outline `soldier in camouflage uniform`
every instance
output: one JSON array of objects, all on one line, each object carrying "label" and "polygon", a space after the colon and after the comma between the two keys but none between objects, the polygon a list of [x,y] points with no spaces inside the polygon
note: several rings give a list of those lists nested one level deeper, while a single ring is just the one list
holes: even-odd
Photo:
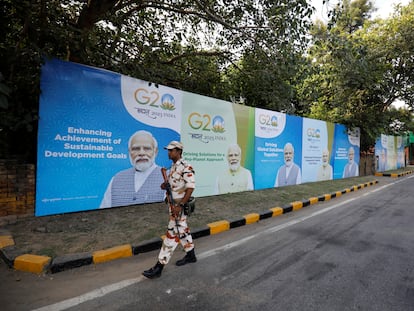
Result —
[{"label": "soldier in camouflage uniform", "polygon": [[[164,148],[168,150],[168,157],[174,162],[168,174],[168,182],[171,189],[174,205],[169,207],[169,220],[167,232],[160,251],[156,265],[150,269],[143,272],[143,275],[150,279],[160,277],[164,266],[169,262],[176,247],[180,242],[186,253],[184,258],[176,262],[177,267],[189,263],[193,263],[197,261],[194,250],[194,245],[190,230],[187,224],[187,216],[183,211],[184,207],[189,201],[195,187],[195,182],[194,171],[191,165],[182,159],[183,146],[180,142],[172,141]],[[165,190],[167,186],[164,182],[160,187]]]}]

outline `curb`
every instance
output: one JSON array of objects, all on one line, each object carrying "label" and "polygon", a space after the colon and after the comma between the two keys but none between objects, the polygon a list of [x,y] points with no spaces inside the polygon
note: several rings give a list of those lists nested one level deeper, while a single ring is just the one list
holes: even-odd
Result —
[{"label": "curb", "polygon": [[389,177],[396,178],[400,177],[413,173],[413,171],[405,171],[405,172],[397,174],[398,173],[386,173],[376,172],[374,176],[378,176]]},{"label": "curb", "polygon": [[[59,256],[54,258],[29,254],[22,254],[16,247],[12,236],[7,232],[0,230],[0,255],[8,266],[17,270],[30,272],[38,274],[45,273],[55,273],[91,264],[97,264],[118,259],[132,256],[160,249],[163,241],[161,237],[145,241],[137,245],[133,245],[127,244],[93,252],[89,252]],[[253,213],[245,215],[243,217],[231,220],[222,220],[207,224],[205,227],[192,230],[193,239],[197,239],[203,237],[220,233],[231,229],[250,224],[256,223],[261,220],[282,215],[319,202],[327,201],[347,193],[352,192],[377,184],[377,180],[361,184],[359,184],[346,189],[317,197],[312,197],[306,200],[292,202],[281,207],[277,206],[269,209],[260,213]],[[376,173],[375,176],[384,176],[399,177],[407,174],[388,174]]]}]

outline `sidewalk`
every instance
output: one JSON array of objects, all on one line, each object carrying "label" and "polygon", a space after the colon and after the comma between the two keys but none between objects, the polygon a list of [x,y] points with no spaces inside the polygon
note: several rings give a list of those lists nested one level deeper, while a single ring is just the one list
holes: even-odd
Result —
[{"label": "sidewalk", "polygon": [[[0,226],[0,255],[10,268],[35,273],[54,273],[86,265],[102,263],[159,249],[162,243],[162,237],[167,221],[167,212],[164,203],[149,204],[78,213],[41,217],[31,216],[15,220]],[[194,239],[215,234],[238,227],[258,222],[263,219],[279,216],[322,201],[326,201],[371,186],[389,183],[396,177],[401,177],[413,172],[406,171],[400,174],[369,176],[324,182],[314,183],[255,191],[199,198],[196,199],[196,211],[189,221]]]}]

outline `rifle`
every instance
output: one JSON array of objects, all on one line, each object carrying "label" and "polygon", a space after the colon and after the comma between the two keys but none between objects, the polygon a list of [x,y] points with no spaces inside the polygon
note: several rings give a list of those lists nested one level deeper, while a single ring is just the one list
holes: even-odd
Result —
[{"label": "rifle", "polygon": [[171,186],[168,181],[167,173],[167,169],[163,167],[161,169],[162,176],[163,174],[164,183],[167,195],[166,196],[170,211],[173,216],[174,216],[176,225],[177,233],[177,237],[180,238],[179,225],[178,217],[174,215],[175,207],[174,200],[172,194]]}]

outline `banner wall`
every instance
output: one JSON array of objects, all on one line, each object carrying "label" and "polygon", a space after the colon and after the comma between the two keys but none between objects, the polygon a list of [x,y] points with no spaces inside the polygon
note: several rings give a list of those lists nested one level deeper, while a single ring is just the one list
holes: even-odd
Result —
[{"label": "banner wall", "polygon": [[335,124],[334,155],[334,179],[338,179],[359,176],[360,145],[360,137],[359,128],[354,131],[347,130],[346,126],[339,124]]},{"label": "banner wall", "polygon": [[303,118],[302,149],[302,182],[309,182],[327,180],[333,179],[333,157],[331,157],[334,132],[334,124],[323,121],[306,118]]},{"label": "banner wall", "polygon": [[[99,69],[56,60],[46,62],[42,69],[40,107],[39,116],[36,194],[36,207],[35,212],[37,216],[111,207],[102,203],[109,184],[116,174],[132,168],[128,147],[128,142],[131,136],[138,131],[145,131],[151,133],[157,142],[160,149],[172,140],[180,140],[179,128],[181,124],[182,92],[161,86],[157,88],[143,81],[137,80]],[[123,196],[129,196],[127,201],[115,202],[112,206],[162,201],[164,194],[159,189],[159,185],[162,181],[160,174],[152,176],[153,190],[149,186],[137,196],[134,191],[124,192]],[[164,149],[154,153],[154,162],[160,166],[169,166],[170,162]]]},{"label": "banner wall", "polygon": [[[294,184],[301,183],[302,138],[302,118],[278,112],[256,108],[255,119],[255,189],[262,189]],[[290,178],[286,178],[286,174],[282,175],[282,171],[286,173],[286,162],[290,163],[294,169]],[[289,155],[285,156],[285,149],[288,149]]]},{"label": "banner wall", "polygon": [[348,161],[348,148],[353,147],[355,154],[353,162],[359,163],[359,132],[348,133],[344,126],[263,109],[249,107],[174,89],[93,67],[57,60],[48,60],[42,68],[38,139],[36,203],[35,215],[39,216],[162,201],[165,193],[159,188],[163,180],[160,171],[161,167],[170,168],[171,162],[164,147],[172,140],[181,141],[184,145],[183,158],[193,165],[196,173],[196,188],[194,195],[199,197],[219,194],[277,187],[331,178],[328,170],[334,170],[333,179],[346,177],[343,172]]},{"label": "banner wall", "polygon": [[397,169],[405,166],[405,156],[404,145],[402,136],[394,136],[386,135],[382,134],[377,140],[375,145],[376,167],[376,171],[381,172]]}]

